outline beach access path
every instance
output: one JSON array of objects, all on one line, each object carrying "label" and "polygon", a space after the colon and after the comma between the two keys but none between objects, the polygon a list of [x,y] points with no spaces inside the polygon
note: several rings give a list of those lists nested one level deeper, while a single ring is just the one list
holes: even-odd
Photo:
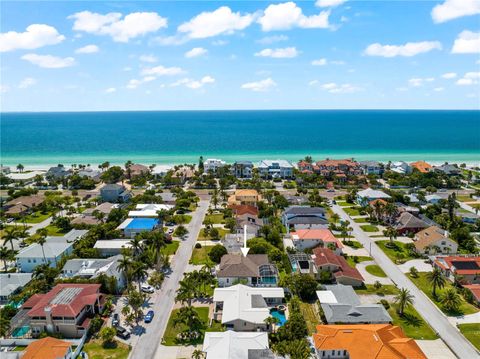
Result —
[{"label": "beach access path", "polygon": [[350,221],[350,225],[353,229],[352,233],[357,240],[369,251],[371,256],[398,288],[407,288],[414,297],[414,307],[438,334],[458,358],[466,358],[473,359],[480,358],[480,355],[472,345],[459,331],[430,299],[413,283],[408,278],[386,255],[364,231],[360,228],[359,224],[355,223],[339,205],[332,205],[332,210],[339,215],[341,219]]},{"label": "beach access path", "polygon": [[167,353],[172,352],[171,347],[160,345],[174,304],[179,281],[183,278],[185,272],[199,233],[211,199],[205,195],[200,201],[196,210],[192,215],[192,220],[186,227],[189,232],[185,240],[180,241],[180,245],[172,262],[170,275],[166,277],[159,292],[153,297],[154,303],[150,309],[154,310],[155,314],[152,322],[146,326],[146,331],[142,334],[130,353],[129,358],[134,359],[144,359],[163,358],[167,359],[170,357]]}]

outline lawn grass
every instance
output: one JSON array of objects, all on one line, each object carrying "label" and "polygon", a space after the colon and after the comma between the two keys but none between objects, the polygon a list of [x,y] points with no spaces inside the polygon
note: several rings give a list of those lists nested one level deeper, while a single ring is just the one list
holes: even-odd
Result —
[{"label": "lawn grass", "polygon": [[350,216],[359,216],[360,214],[358,207],[351,207],[349,208],[343,208],[344,211]]},{"label": "lawn grass", "polygon": [[356,265],[357,264],[364,261],[369,261],[374,260],[370,257],[362,256],[355,257],[357,258],[357,262],[354,261],[354,257],[352,256],[348,256],[346,259],[348,264],[352,267],[355,267]]},{"label": "lawn grass", "polygon": [[222,213],[218,213],[218,214],[207,215],[205,216],[205,220],[209,219],[211,220],[213,224],[220,224],[225,223],[224,219],[224,215]]},{"label": "lawn grass", "polygon": [[[205,235],[204,228],[202,228],[196,241],[209,240],[212,238],[210,236],[206,237]],[[218,230],[220,239],[224,237],[227,234],[231,232],[227,229],[219,228],[215,228]]]},{"label": "lawn grass", "polygon": [[407,248],[405,243],[397,241],[392,242],[397,246],[392,248],[385,246],[391,241],[388,240],[378,241],[376,243],[395,264],[399,260],[406,261],[416,259],[410,252]]},{"label": "lawn grass", "polygon": [[375,264],[371,265],[367,265],[365,268],[366,271],[371,274],[377,277],[381,277],[383,278],[387,277],[387,276],[382,269],[382,268]]},{"label": "lawn grass", "polygon": [[168,254],[166,255],[171,255],[175,254],[179,247],[180,243],[179,241],[173,241],[171,242],[166,244],[166,246],[162,248],[162,252]]},{"label": "lawn grass", "polygon": [[471,342],[473,346],[477,348],[477,350],[480,350],[480,323],[471,323],[469,324],[462,324],[458,325],[458,327],[462,334]]},{"label": "lawn grass", "polygon": [[183,219],[183,224],[188,224],[191,222],[192,218],[192,216],[191,215],[183,214],[177,214],[173,216],[173,220],[177,223],[181,222]]},{"label": "lawn grass", "polygon": [[342,207],[354,206],[354,204],[346,202],[347,201],[336,201],[337,205],[341,206]]},{"label": "lawn grass", "polygon": [[444,308],[440,302],[440,299],[444,291],[448,289],[454,288],[453,284],[450,281],[446,280],[446,284],[444,288],[436,290],[437,294],[437,298],[433,297],[431,284],[427,277],[428,273],[420,272],[417,278],[414,278],[408,274],[408,276],[414,284],[426,294],[446,315],[453,316],[466,315],[475,313],[479,311],[479,309],[464,300],[463,296],[459,295],[461,299],[461,304],[458,311],[449,311]]},{"label": "lawn grass", "polygon": [[214,246],[203,246],[200,248],[194,248],[189,263],[195,265],[203,265],[207,264],[214,265],[214,264],[208,256],[208,254]]},{"label": "lawn grass", "polygon": [[359,242],[355,240],[347,240],[342,242],[345,245],[351,247],[355,249],[358,249],[363,248],[363,245]]},{"label": "lawn grass", "polygon": [[[166,330],[165,331],[162,344],[167,346],[186,345],[195,345],[203,343],[203,336],[204,332],[208,329],[208,317],[209,307],[195,307],[194,309],[198,314],[200,319],[204,325],[204,329],[202,330],[202,334],[199,338],[187,342],[183,342],[177,339],[178,334],[186,329],[184,325],[180,325],[175,328],[173,321],[179,309],[172,310],[170,317],[168,321]],[[215,327],[219,325],[216,323]]]},{"label": "lawn grass", "polygon": [[54,214],[54,212],[40,213],[42,212],[38,211],[24,217],[25,222],[28,223],[38,223],[42,222],[47,219]]},{"label": "lawn grass", "polygon": [[316,303],[314,303],[302,302],[304,301],[300,302],[300,310],[304,319],[306,323],[309,334],[310,335],[311,335],[316,332],[316,325],[318,325],[322,322],[316,310]]},{"label": "lawn grass", "polygon": [[113,347],[103,348],[101,340],[92,340],[85,344],[83,349],[88,355],[89,359],[127,359],[130,351],[129,347],[126,345],[115,341],[115,346]]},{"label": "lawn grass", "polygon": [[368,232],[378,232],[379,230],[380,229],[376,226],[368,224],[369,225],[361,225],[360,227],[363,231]]},{"label": "lawn grass", "polygon": [[[62,236],[66,234],[68,232],[66,232],[52,224],[49,225],[44,228],[46,229],[48,233],[47,235],[50,236]],[[29,238],[28,242],[35,242],[38,237],[39,237],[38,234],[34,234]]]},{"label": "lawn grass", "polygon": [[405,309],[403,316],[400,316],[397,311],[397,306],[392,303],[388,311],[388,312],[392,318],[393,324],[401,327],[407,337],[410,337],[414,339],[425,340],[433,340],[438,338],[438,337],[430,326],[423,319],[413,306],[411,306]]},{"label": "lawn grass", "polygon": [[373,285],[368,284],[364,287],[354,288],[357,294],[361,295],[362,294],[376,294],[381,296],[384,295],[394,295],[398,294],[399,290],[396,286],[392,285],[382,285],[379,289],[375,289]]},{"label": "lawn grass", "polygon": [[359,223],[370,223],[369,220],[369,218],[367,217],[363,217],[365,218],[356,218],[355,217],[354,222]]}]

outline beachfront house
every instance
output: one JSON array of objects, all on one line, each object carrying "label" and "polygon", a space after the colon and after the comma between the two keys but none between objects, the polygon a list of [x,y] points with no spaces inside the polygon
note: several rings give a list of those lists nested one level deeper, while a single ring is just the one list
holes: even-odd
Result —
[{"label": "beachfront house", "polygon": [[433,166],[428,163],[424,161],[415,161],[417,162],[410,163],[410,165],[412,168],[412,170],[416,170],[420,172],[421,173],[427,173],[433,170]]},{"label": "beachfront house", "polygon": [[358,163],[351,159],[344,159],[336,160],[327,158],[326,160],[316,161],[316,167],[314,167],[314,171],[324,176],[337,175],[347,176],[358,175],[362,174],[362,171]]},{"label": "beachfront house", "polygon": [[407,163],[403,161],[399,161],[392,163],[390,166],[390,170],[393,172],[404,175],[406,174],[410,174],[412,171],[412,167]]},{"label": "beachfront house", "polygon": [[242,254],[227,254],[223,256],[216,272],[219,287],[225,287],[240,283],[250,286],[258,287],[267,287],[276,286],[278,281],[278,271],[275,265],[270,262],[267,255],[263,254],[250,254],[246,256]]},{"label": "beachfront house", "polygon": [[142,232],[149,231],[153,230],[159,226],[159,222],[158,218],[128,218],[115,229],[121,230],[124,234],[126,238],[134,238],[138,234]]},{"label": "beachfront house", "polygon": [[233,164],[232,169],[233,173],[236,178],[251,178],[252,176],[254,166],[252,162],[250,161],[237,161]]},{"label": "beachfront house", "polygon": [[64,169],[66,168],[62,165],[57,165],[59,166],[49,168],[45,176],[47,178],[52,178],[56,180],[66,178],[64,177],[68,177],[72,174],[71,170]]},{"label": "beachfront house", "polygon": [[295,206],[291,206],[286,208],[282,216],[282,223],[286,228],[288,233],[292,230],[297,231],[303,229],[317,229],[328,228],[328,221],[326,217],[326,212],[325,208],[321,207]]},{"label": "beachfront house", "polygon": [[373,174],[376,175],[380,175],[384,172],[384,168],[383,164],[377,161],[361,161],[358,163],[364,174],[367,175]]},{"label": "beachfront house", "polygon": [[237,284],[233,286],[222,288],[215,288],[213,297],[214,307],[213,319],[218,320],[225,326],[227,330],[233,330],[239,332],[266,331],[268,327],[264,320],[271,316],[271,309],[283,303],[284,295],[284,288],[274,287],[251,287],[241,284]]},{"label": "beachfront house", "polygon": [[226,164],[226,162],[220,159],[216,159],[210,158],[211,159],[206,159],[204,162],[204,171],[208,173],[209,172],[211,172],[216,173],[218,169],[225,166]]},{"label": "beachfront house", "polygon": [[448,232],[436,226],[431,226],[415,234],[414,241],[414,245],[417,252],[421,254],[436,254],[441,253],[446,254],[453,253],[457,253],[458,248],[458,244],[454,241],[448,238]]},{"label": "beachfront house", "polygon": [[293,172],[294,166],[289,161],[283,160],[263,160],[258,163],[257,167],[258,169],[259,175],[263,178],[271,179],[278,178],[284,179],[293,177]]},{"label": "beachfront house", "polygon": [[108,202],[115,203],[119,202],[121,203],[128,202],[132,196],[130,192],[126,190],[125,186],[117,184],[107,184],[100,189],[100,195],[103,202]]}]

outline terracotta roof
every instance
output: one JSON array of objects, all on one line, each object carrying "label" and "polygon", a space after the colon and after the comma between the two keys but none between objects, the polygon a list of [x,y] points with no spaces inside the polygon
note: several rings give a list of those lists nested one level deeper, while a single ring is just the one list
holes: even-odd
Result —
[{"label": "terracotta roof", "polygon": [[444,230],[436,226],[431,226],[419,232],[415,235],[416,241],[413,243],[418,250],[422,250],[428,246],[430,246],[440,240],[450,240],[446,236]]},{"label": "terracotta roof", "polygon": [[346,277],[356,279],[362,282],[364,279],[358,270],[349,266],[348,263],[343,256],[337,255],[331,250],[327,248],[318,248],[313,249],[313,254],[312,258],[316,266],[323,266],[328,264],[336,266],[339,270],[334,271],[333,274],[336,278],[341,277]]},{"label": "terracotta roof", "polygon": [[334,236],[332,232],[328,229],[300,229],[295,232],[291,233],[293,241],[300,240],[320,240],[325,243],[335,243],[337,248],[343,248],[343,245],[339,239]]},{"label": "terracotta roof", "polygon": [[257,208],[253,206],[249,205],[232,205],[231,208],[232,208],[235,215],[251,214],[257,216],[258,216],[259,212]]},{"label": "terracotta roof", "polygon": [[47,337],[42,339],[37,340],[28,345],[21,359],[56,359],[65,357],[72,345],[72,343],[51,337]]},{"label": "terracotta roof", "polygon": [[376,203],[379,203],[384,206],[387,205],[388,202],[382,199],[376,199],[369,202],[370,207],[371,206],[374,207]]},{"label": "terracotta roof", "polygon": [[87,305],[93,305],[101,295],[99,292],[101,286],[98,284],[57,284],[51,291],[45,294],[37,294],[28,299],[23,305],[22,308],[29,309],[28,316],[45,316],[45,307],[51,307],[51,312],[53,316],[58,316],[73,317],[80,313],[83,308]]},{"label": "terracotta roof", "polygon": [[234,194],[236,196],[258,196],[258,192],[256,190],[252,189],[238,189],[240,190],[236,190]]},{"label": "terracotta roof", "polygon": [[478,302],[480,302],[480,284],[473,284],[469,285],[465,285],[462,287],[469,289],[470,291]]},{"label": "terracotta roof", "polygon": [[326,166],[326,167],[343,165],[345,166],[354,167],[358,167],[358,163],[353,161],[351,160],[353,159],[341,159],[337,160],[327,159],[326,160],[318,161],[315,163],[319,166]]},{"label": "terracotta roof", "polygon": [[428,173],[433,168],[431,165],[424,161],[418,161],[410,164],[410,166],[416,169],[422,173]]},{"label": "terracotta roof", "polygon": [[355,324],[351,325],[317,325],[317,332],[313,336],[315,347],[319,350],[347,350],[351,359],[425,359],[427,358],[413,339],[406,337],[399,327],[388,324]]},{"label": "terracotta roof", "polygon": [[463,256],[443,256],[435,258],[434,263],[440,267],[445,270],[450,270],[454,271],[457,275],[471,275],[480,274],[480,256],[465,257]]}]

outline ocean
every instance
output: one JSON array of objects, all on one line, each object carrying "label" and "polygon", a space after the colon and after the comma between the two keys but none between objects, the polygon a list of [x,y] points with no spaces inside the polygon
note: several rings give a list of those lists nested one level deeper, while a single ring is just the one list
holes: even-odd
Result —
[{"label": "ocean", "polygon": [[8,165],[40,166],[61,163],[66,164],[96,164],[106,161],[113,163],[123,163],[128,160],[146,164],[196,163],[201,154],[206,158],[218,158],[231,162],[238,160],[285,159],[296,161],[309,154],[315,159],[352,157],[358,160],[424,160],[437,163],[445,161],[475,163],[480,163],[480,111],[381,110],[327,110],[253,111],[182,111],[114,112],[29,113],[1,113],[1,164]]}]

